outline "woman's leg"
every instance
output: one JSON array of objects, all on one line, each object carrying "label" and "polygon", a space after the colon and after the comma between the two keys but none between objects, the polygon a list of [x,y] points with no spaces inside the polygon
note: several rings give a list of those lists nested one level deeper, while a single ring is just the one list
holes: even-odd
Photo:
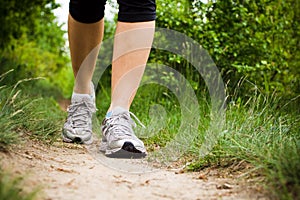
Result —
[{"label": "woman's leg", "polygon": [[92,142],[92,115],[96,110],[94,89],[91,82],[100,45],[103,37],[104,27],[104,10],[105,0],[70,0],[70,12],[68,22],[68,30],[69,42],[72,64],[75,80],[74,88],[70,106],[68,108],[68,115],[66,123],[64,124],[62,136],[65,142],[78,142],[87,144]]},{"label": "woman's leg", "polygon": [[131,118],[132,113],[129,112],[129,108],[137,90],[145,68],[152,44],[154,34],[155,22],[155,10],[156,8],[154,0],[118,0],[119,6],[119,12],[114,44],[112,67],[112,81],[111,104],[108,112],[102,123],[102,129],[103,137],[100,146],[100,150],[104,152],[108,156],[146,156],[146,151],[143,142],[136,137],[132,127],[136,125]]},{"label": "woman's leg", "polygon": [[129,111],[129,109],[132,101],[139,86],[149,55],[151,48],[153,37],[155,25],[155,21],[130,23],[128,22],[120,22],[120,20],[117,24],[116,33],[114,43],[114,52],[112,66],[112,98],[111,105],[109,110],[112,110],[116,107],[122,107]]}]

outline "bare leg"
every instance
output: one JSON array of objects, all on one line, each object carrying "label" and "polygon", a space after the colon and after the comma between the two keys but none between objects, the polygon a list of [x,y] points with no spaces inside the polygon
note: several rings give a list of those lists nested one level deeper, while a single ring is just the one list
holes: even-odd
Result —
[{"label": "bare leg", "polygon": [[151,48],[152,43],[154,34],[155,21],[150,21],[148,22],[138,22],[134,23],[118,22],[116,32],[114,43],[114,49],[112,67],[112,99],[111,104],[109,110],[111,110],[118,106],[122,107],[125,109],[129,110],[131,104],[137,90],[142,77]]},{"label": "bare leg", "polygon": [[91,94],[90,86],[97,57],[101,42],[103,38],[104,28],[104,21],[103,19],[98,22],[94,23],[87,24],[78,22],[69,15],[68,22],[68,29],[69,43],[71,55],[72,64],[74,75],[76,79],[75,80],[74,92],[84,94]]}]

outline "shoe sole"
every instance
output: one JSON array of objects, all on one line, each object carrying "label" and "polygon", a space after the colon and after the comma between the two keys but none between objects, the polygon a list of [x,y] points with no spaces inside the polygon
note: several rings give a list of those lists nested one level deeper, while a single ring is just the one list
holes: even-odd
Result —
[{"label": "shoe sole", "polygon": [[67,137],[63,134],[62,133],[62,138],[64,142],[69,143],[83,144],[88,145],[92,143],[93,142],[93,138],[91,137],[87,140],[83,140],[83,139],[77,136],[75,136],[72,138]]},{"label": "shoe sole", "polygon": [[147,153],[139,150],[130,142],[125,142],[122,147],[117,149],[111,150],[112,149],[108,150],[105,151],[105,155],[110,158],[124,158],[131,159],[129,158],[135,159],[142,158],[146,157]]}]

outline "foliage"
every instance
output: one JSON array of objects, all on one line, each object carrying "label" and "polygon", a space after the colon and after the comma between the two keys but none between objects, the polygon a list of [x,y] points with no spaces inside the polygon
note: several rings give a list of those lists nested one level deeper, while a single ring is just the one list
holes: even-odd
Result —
[{"label": "foliage", "polygon": [[[210,1],[207,5],[198,0],[192,1],[178,1],[164,0],[158,2],[158,11],[157,26],[172,29],[184,33],[198,42],[209,52],[216,64],[222,72],[225,82],[229,82],[228,86],[230,90],[234,89],[235,85],[241,77],[246,76],[248,80],[254,82],[259,88],[263,88],[265,93],[272,93],[272,91],[279,91],[283,94],[293,96],[300,92],[300,69],[298,66],[300,62],[299,50],[300,46],[300,5],[298,1],[288,0],[277,0],[241,1],[237,0],[215,1]],[[175,55],[161,56],[159,51],[151,58],[158,58],[182,72],[181,64],[186,62]],[[248,88],[246,88],[241,94],[247,94]],[[189,66],[186,71],[191,71],[193,67]],[[189,79],[194,80],[193,75]]]},{"label": "foliage", "polygon": [[1,74],[13,68],[19,73],[12,73],[6,80],[6,84],[13,84],[15,80],[18,80],[31,77],[45,77],[52,85],[60,88],[65,96],[70,96],[70,92],[66,92],[65,88],[71,89],[72,87],[71,82],[65,82],[66,79],[72,80],[70,65],[66,53],[65,46],[64,31],[61,30],[61,25],[58,25],[52,10],[58,6],[54,0],[16,1],[9,1],[5,0],[0,2],[0,21],[2,25],[1,27],[0,52],[0,62],[1,66],[0,73]]},{"label": "foliage", "polygon": [[32,0],[17,1],[3,0],[0,4],[0,20],[1,26],[0,45],[0,49],[4,49],[7,50],[11,43],[15,39],[19,39],[24,33],[28,33],[34,37],[36,30],[39,26],[43,26],[44,23],[47,23],[47,21],[40,21],[41,17],[48,18],[51,14],[51,10],[57,7],[54,0]]}]

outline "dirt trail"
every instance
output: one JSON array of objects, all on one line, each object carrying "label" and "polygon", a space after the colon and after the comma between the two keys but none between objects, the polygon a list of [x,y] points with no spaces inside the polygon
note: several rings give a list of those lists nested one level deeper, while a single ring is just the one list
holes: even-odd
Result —
[{"label": "dirt trail", "polygon": [[[26,183],[25,190],[40,187],[41,189],[38,199],[57,200],[61,199],[65,200],[98,199],[102,200],[119,199],[188,199],[192,200],[197,199],[267,199],[263,195],[258,193],[255,187],[245,181],[238,180],[234,178],[220,178],[216,171],[192,173],[175,173],[174,170],[160,169],[149,173],[135,174],[123,172],[105,166],[101,161],[107,161],[105,157],[97,151],[86,147],[72,144],[66,144],[59,142],[51,146],[47,146],[39,142],[28,140],[25,144],[17,146],[9,153],[0,153],[1,158],[0,161],[1,165],[4,169],[19,175],[25,175]],[[136,163],[137,161],[126,160],[127,164],[138,165],[143,168],[147,169],[149,167],[142,163]],[[111,159],[110,162],[125,162],[121,160]]]}]

